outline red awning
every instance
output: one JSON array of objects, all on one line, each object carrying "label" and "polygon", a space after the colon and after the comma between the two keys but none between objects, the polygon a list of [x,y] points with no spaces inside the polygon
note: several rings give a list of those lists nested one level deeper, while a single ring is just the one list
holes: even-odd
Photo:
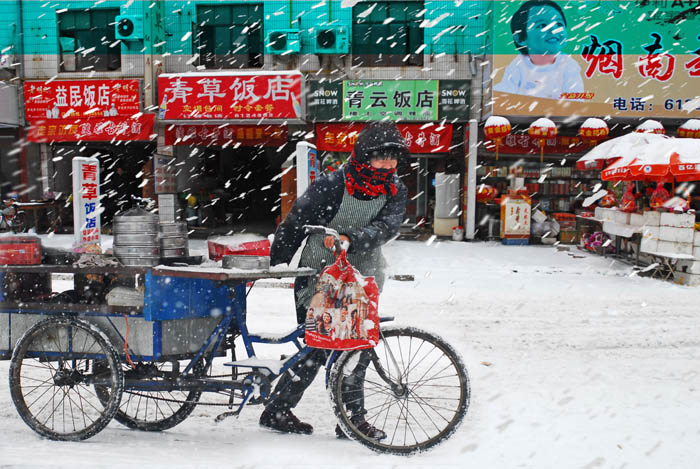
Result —
[{"label": "red awning", "polygon": [[[452,124],[441,125],[437,123],[420,123],[416,124],[396,124],[410,148],[410,153],[444,153],[449,152],[452,139]],[[351,152],[359,133],[364,127],[363,123],[330,123],[316,125],[316,143],[317,149],[326,151]]]},{"label": "red awning", "polygon": [[243,146],[253,146],[257,145],[278,147],[287,143],[288,135],[287,127],[280,125],[197,125],[184,125],[172,124],[165,127],[165,145],[188,146],[227,146],[238,143]]}]

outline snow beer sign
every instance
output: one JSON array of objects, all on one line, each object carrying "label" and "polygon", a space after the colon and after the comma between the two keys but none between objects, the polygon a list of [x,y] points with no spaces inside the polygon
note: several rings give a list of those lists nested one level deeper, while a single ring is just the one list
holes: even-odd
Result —
[{"label": "snow beer sign", "polygon": [[302,74],[297,71],[260,71],[253,72],[197,73],[162,74],[158,78],[159,100],[159,118],[166,120],[181,120],[266,119],[285,120],[302,118]]}]

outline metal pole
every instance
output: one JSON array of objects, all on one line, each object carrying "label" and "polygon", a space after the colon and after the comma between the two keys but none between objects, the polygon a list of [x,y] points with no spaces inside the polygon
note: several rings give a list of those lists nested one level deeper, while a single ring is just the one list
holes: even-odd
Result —
[{"label": "metal pole", "polygon": [[470,119],[469,124],[468,146],[466,166],[467,180],[466,207],[466,212],[465,217],[466,223],[466,239],[473,240],[475,236],[475,199],[477,179],[476,174],[478,124],[477,119]]}]

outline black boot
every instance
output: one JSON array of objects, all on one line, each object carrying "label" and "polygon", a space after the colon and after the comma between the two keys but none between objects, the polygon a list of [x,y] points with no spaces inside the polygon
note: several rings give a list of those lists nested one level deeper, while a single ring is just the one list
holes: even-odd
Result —
[{"label": "black boot", "polygon": [[259,424],[264,427],[284,433],[304,434],[309,435],[313,433],[313,429],[312,425],[300,421],[290,410],[269,411],[266,408],[260,416]]},{"label": "black boot", "polygon": [[[375,427],[364,419],[364,415],[359,414],[351,417],[351,421],[358,429],[358,430],[371,439],[377,440],[377,441],[385,439],[387,436],[385,432]],[[346,439],[347,437],[338,424],[336,425],[335,432],[338,439]]]}]

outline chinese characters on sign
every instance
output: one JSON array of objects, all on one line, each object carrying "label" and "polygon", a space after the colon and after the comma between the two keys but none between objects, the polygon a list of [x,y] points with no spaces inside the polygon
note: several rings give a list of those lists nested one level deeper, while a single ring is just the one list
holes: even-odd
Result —
[{"label": "chinese characters on sign", "polygon": [[531,116],[610,115],[633,117],[653,116],[686,118],[700,116],[700,80],[700,39],[696,12],[699,1],[643,1],[631,2],[611,0],[604,2],[582,2],[574,9],[569,2],[556,0],[555,4],[560,8],[556,13],[564,25],[558,33],[551,36],[551,50],[535,65],[527,53],[528,48],[516,48],[512,32],[514,13],[528,3],[521,1],[494,1],[495,17],[509,19],[493,23],[495,37],[503,40],[493,41],[493,113],[501,115]]},{"label": "chinese characters on sign", "polygon": [[175,165],[175,158],[170,156],[155,154],[153,158],[154,170],[154,182],[155,192],[158,194],[168,194],[177,192],[176,186],[177,180],[177,168]]},{"label": "chinese characters on sign", "polygon": [[158,77],[159,99],[159,118],[167,119],[302,119],[302,105],[301,72],[293,72],[259,72],[255,74],[233,72],[214,74],[191,73],[179,74],[162,74]]},{"label": "chinese characters on sign", "polygon": [[74,226],[74,250],[82,253],[87,245],[94,244],[100,245],[101,228],[100,219],[100,183],[99,176],[100,170],[99,161],[95,158],[74,157],[72,161],[73,179],[73,204]]},{"label": "chinese characters on sign", "polygon": [[[511,133],[502,140],[499,150],[500,154],[516,154],[520,155],[526,153],[538,154],[540,150],[538,139],[527,134]],[[571,154],[583,151],[589,148],[589,144],[580,137],[570,136],[556,136],[545,140],[544,154]],[[489,152],[495,153],[496,149],[496,145],[490,140],[486,140],[484,146],[485,150]]]},{"label": "chinese characters on sign", "polygon": [[394,121],[419,120],[444,120],[448,122],[464,122],[469,119],[470,87],[470,80],[407,80],[323,81],[309,80],[308,120],[319,122],[357,120],[355,121],[386,119]]},{"label": "chinese characters on sign", "polygon": [[530,234],[530,224],[531,204],[528,196],[512,195],[502,196],[501,203],[501,238],[529,238]]},{"label": "chinese characters on sign", "polygon": [[238,144],[249,146],[257,145],[278,147],[287,143],[287,127],[274,125],[263,126],[251,125],[182,125],[174,124],[166,127],[163,145],[204,146],[219,146],[226,147]]},{"label": "chinese characters on sign", "polygon": [[28,133],[28,140],[32,142],[44,143],[53,142],[100,141],[149,141],[152,137],[154,118],[154,114],[143,114],[137,117],[126,118],[122,117],[89,119],[66,119],[42,121],[38,121],[32,124]]},{"label": "chinese characters on sign", "polygon": [[38,120],[129,116],[140,112],[140,88],[138,80],[89,80],[58,80],[49,82],[39,81],[28,81],[24,83],[24,89],[26,117],[32,123]]},{"label": "chinese characters on sign", "polygon": [[418,120],[423,121],[438,120],[438,80],[356,80],[343,82],[343,120],[353,120],[370,121],[386,119],[404,121]]},{"label": "chinese characters on sign", "polygon": [[[424,154],[429,153],[444,153],[449,152],[452,138],[452,124],[446,124],[442,126],[436,124],[427,126],[423,124],[396,124],[409,147],[410,153]],[[348,124],[338,123],[316,124],[317,146],[319,150],[345,152],[351,152],[359,134],[365,125],[358,123]]]}]

